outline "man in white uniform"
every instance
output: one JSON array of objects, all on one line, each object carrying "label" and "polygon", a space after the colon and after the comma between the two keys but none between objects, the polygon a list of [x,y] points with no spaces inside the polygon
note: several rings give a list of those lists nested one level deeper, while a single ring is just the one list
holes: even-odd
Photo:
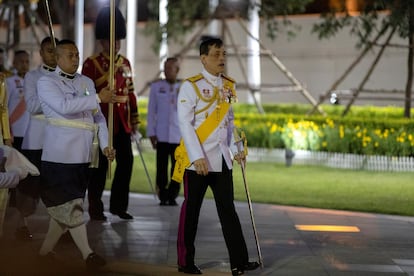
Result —
[{"label": "man in white uniform", "polygon": [[84,211],[83,207],[84,199],[89,180],[89,165],[97,165],[94,159],[99,149],[94,147],[99,142],[99,146],[106,157],[112,161],[115,156],[115,151],[108,147],[108,131],[105,118],[102,113],[99,106],[100,102],[114,102],[114,92],[107,89],[102,89],[98,96],[93,82],[90,78],[76,73],[79,65],[79,52],[74,42],[70,40],[62,40],[57,44],[56,51],[57,68],[54,73],[41,77],[36,85],[42,109],[48,123],[45,128],[41,168],[41,198],[46,207],[51,218],[48,231],[39,253],[42,257],[53,255],[53,250],[61,235],[68,230],[81,253],[88,269],[94,270],[106,264],[105,259],[93,252],[89,245],[85,223],[83,217]]},{"label": "man in white uniform", "polygon": [[247,249],[241,226],[234,204],[232,169],[233,156],[239,162],[245,162],[244,152],[238,152],[233,133],[234,127],[234,117],[231,105],[236,100],[235,81],[224,75],[225,59],[226,52],[222,41],[217,38],[210,38],[200,43],[200,59],[204,68],[201,73],[184,81],[180,89],[178,97],[178,118],[183,142],[177,149],[175,154],[177,163],[173,178],[179,178],[177,172],[185,168],[184,175],[184,200],[181,209],[177,241],[178,271],[190,274],[203,274],[194,262],[195,254],[195,248],[194,244],[197,228],[200,210],[206,190],[209,186],[213,193],[226,245],[228,250],[232,275],[243,275],[245,270],[252,270],[259,267],[259,262],[249,262]]},{"label": "man in white uniform", "polygon": [[[164,69],[165,79],[156,80],[151,84],[148,107],[147,122],[147,135],[150,139],[152,146],[156,151],[156,183],[161,206],[166,205],[174,206],[177,205],[176,199],[180,189],[180,183],[170,179],[168,175],[172,175],[175,163],[174,152],[180,141],[180,132],[178,124],[177,111],[177,104],[178,92],[181,81],[176,78],[179,70],[179,63],[177,58],[168,58],[164,64]],[[171,161],[171,169],[169,174],[168,165],[170,159]]]}]

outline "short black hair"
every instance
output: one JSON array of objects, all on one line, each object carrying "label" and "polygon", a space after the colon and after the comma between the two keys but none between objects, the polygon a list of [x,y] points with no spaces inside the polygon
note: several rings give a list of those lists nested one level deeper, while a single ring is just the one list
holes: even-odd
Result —
[{"label": "short black hair", "polygon": [[29,53],[25,50],[16,50],[14,53],[14,55],[15,57],[19,55],[24,54],[29,55]]},{"label": "short black hair", "polygon": [[168,57],[165,61],[165,63],[170,62],[178,62],[179,61],[177,57]]},{"label": "short black hair", "polygon": [[213,46],[219,48],[223,46],[223,42],[220,38],[214,37],[210,38],[208,38],[204,40],[201,42],[199,50],[200,50],[200,56],[203,55],[208,55],[210,47]]},{"label": "short black hair", "polygon": [[72,40],[70,39],[63,39],[59,41],[58,40],[57,46],[62,45],[75,45],[76,47],[76,43]]},{"label": "short black hair", "polygon": [[[40,44],[41,48],[43,48],[45,44],[50,43],[52,42],[52,38],[49,36],[46,37],[42,40]],[[58,44],[59,40],[56,38],[54,38],[56,46]]]}]

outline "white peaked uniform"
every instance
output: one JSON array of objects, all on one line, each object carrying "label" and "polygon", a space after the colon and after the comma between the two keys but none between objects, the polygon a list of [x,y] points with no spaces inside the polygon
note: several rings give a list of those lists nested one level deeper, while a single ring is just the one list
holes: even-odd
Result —
[{"label": "white peaked uniform", "polygon": [[[15,109],[23,108],[21,102],[22,100],[24,103],[24,79],[16,74],[6,79],[6,86],[8,101],[9,120],[13,120],[12,119],[13,114],[20,113]],[[17,118],[16,122],[10,122],[11,132],[12,132],[12,136],[17,137],[23,137],[29,122],[29,115],[24,109]]]},{"label": "white peaked uniform", "polygon": [[[97,101],[95,87],[93,81],[89,78],[79,74],[75,74],[73,79],[66,78],[61,75],[61,69],[57,68],[55,72],[39,79],[37,86],[41,106],[47,121],[54,120],[65,120],[83,122],[92,124],[96,123],[99,129],[98,133],[101,150],[108,146],[108,130],[106,125],[106,121],[101,111]],[[69,164],[79,164],[91,162],[91,152],[94,132],[86,129],[64,126],[52,123],[48,123],[45,129],[42,160],[51,162]]]},{"label": "white peaked uniform", "polygon": [[[184,202],[182,203],[178,230],[177,245],[177,262],[180,267],[194,267],[195,249],[195,240],[202,201],[208,187],[212,190],[225,241],[229,253],[231,269],[241,267],[248,264],[248,253],[246,243],[242,232],[241,225],[234,204],[232,169],[232,155],[237,152],[237,147],[234,142],[233,133],[233,126],[234,117],[231,106],[222,120],[216,109],[224,108],[219,104],[225,101],[231,103],[234,90],[230,86],[234,86],[234,81],[224,76],[213,76],[203,69],[201,77],[190,78],[181,85],[178,100],[178,116],[180,128],[190,163],[202,158],[208,162],[208,175],[200,175],[196,173],[193,165],[186,169],[183,180],[184,190]],[[208,118],[215,118],[209,116],[217,116],[217,126],[201,144],[195,130]],[[228,83],[232,84],[227,88]]]},{"label": "white peaked uniform", "polygon": [[162,142],[174,144],[179,144],[181,136],[178,124],[177,113],[177,104],[178,90],[182,82],[178,81],[172,84],[165,80],[158,80],[151,84],[148,107],[147,122],[147,137],[156,136],[158,142]]},{"label": "white peaked uniform", "polygon": [[[181,108],[177,109],[181,132],[189,158],[191,163],[201,158],[205,158],[208,162],[210,172],[220,172],[222,169],[222,160],[225,160],[228,169],[232,169],[232,153],[237,152],[237,147],[234,143],[233,134],[233,125],[234,115],[231,106],[227,115],[211,133],[201,146],[195,131],[206,118],[210,114],[215,110],[217,104],[211,104],[205,111],[204,109],[210,104],[206,101],[200,100],[194,90],[193,86],[189,81],[185,81],[180,89],[178,100],[178,104]],[[196,82],[197,86],[202,96],[207,99],[213,98],[213,86],[222,87],[222,78],[214,76],[203,70],[202,74],[204,78]],[[193,165],[187,169],[195,170]],[[201,109],[203,111],[197,114]]]},{"label": "white peaked uniform", "polygon": [[55,70],[45,65],[41,65],[36,69],[28,72],[25,76],[24,81],[24,91],[26,106],[26,110],[29,114],[29,122],[24,136],[22,145],[22,149],[34,150],[38,150],[42,149],[44,136],[44,130],[46,123],[40,103],[37,91],[37,83],[39,79],[43,76],[53,72]]},{"label": "white peaked uniform", "polygon": [[[156,81],[151,84],[148,107],[147,122],[147,137],[157,136],[156,159],[156,182],[159,192],[159,197],[161,201],[160,205],[166,205],[167,203],[171,205],[176,205],[175,200],[179,193],[180,187],[180,183],[169,179],[169,172],[172,173],[175,165],[174,153],[180,141],[180,131],[178,123],[177,110],[177,104],[178,92],[181,82],[180,80],[173,83],[168,82],[166,79]],[[170,159],[171,161],[171,169],[168,170],[168,165]]]}]

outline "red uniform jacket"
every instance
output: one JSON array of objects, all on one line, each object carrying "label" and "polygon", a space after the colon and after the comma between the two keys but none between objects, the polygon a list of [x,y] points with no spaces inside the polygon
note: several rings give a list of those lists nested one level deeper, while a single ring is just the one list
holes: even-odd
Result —
[{"label": "red uniform jacket", "polygon": [[[123,127],[126,133],[131,133],[132,127],[139,123],[138,114],[137,101],[134,93],[134,89],[131,66],[128,60],[120,54],[115,57],[114,84],[116,90],[117,102],[113,106],[113,120],[114,134],[116,134],[121,126]],[[92,56],[86,59],[83,65],[82,72],[85,75],[89,77],[94,81],[97,93],[103,88],[108,85],[109,63],[109,56],[101,52],[100,54]],[[101,109],[107,120],[108,120],[108,103],[101,103]]]}]

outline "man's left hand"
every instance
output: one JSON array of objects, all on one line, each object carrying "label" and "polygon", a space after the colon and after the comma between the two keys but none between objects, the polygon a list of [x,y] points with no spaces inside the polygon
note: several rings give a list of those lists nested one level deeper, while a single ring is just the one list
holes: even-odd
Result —
[{"label": "man's left hand", "polygon": [[109,161],[113,161],[115,159],[116,151],[116,150],[112,148],[106,147],[105,149],[104,147],[103,153],[107,158]]},{"label": "man's left hand", "polygon": [[246,159],[246,157],[243,151],[242,152],[236,153],[234,157],[234,159],[239,163],[237,164],[241,164],[241,162],[245,163]]}]

